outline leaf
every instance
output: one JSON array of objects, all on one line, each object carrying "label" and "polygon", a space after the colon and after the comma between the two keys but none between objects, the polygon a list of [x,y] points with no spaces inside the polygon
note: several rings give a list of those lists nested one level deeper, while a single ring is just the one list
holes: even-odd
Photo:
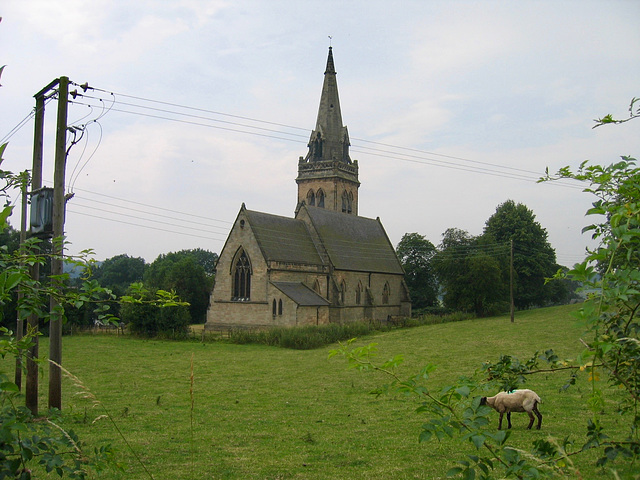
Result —
[{"label": "leaf", "polygon": [[18,387],[15,383],[10,382],[6,381],[8,382],[4,382],[0,383],[0,391],[14,393],[19,393],[20,389]]},{"label": "leaf", "polygon": [[455,468],[451,468],[446,474],[447,477],[450,478],[454,477],[460,474],[463,470],[461,467],[453,467]]},{"label": "leaf", "polygon": [[471,437],[471,439],[477,449],[479,449],[483,446],[486,439],[485,435],[477,434]]},{"label": "leaf", "polygon": [[467,398],[468,397],[470,393],[470,389],[467,385],[460,387],[455,390],[456,392],[457,393],[463,397]]}]

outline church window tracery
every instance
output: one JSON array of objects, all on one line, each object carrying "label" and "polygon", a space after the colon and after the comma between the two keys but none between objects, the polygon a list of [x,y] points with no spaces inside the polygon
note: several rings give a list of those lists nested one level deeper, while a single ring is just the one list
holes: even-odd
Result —
[{"label": "church window tracery", "polygon": [[321,208],[324,208],[324,204],[325,196],[324,191],[321,189],[319,189],[317,193],[316,199],[317,201],[317,206]]},{"label": "church window tracery", "polygon": [[250,301],[251,275],[251,265],[248,257],[244,249],[240,248],[236,255],[236,259],[233,265],[232,277],[233,281],[232,290],[232,301]]},{"label": "church window tracery", "polygon": [[315,194],[313,190],[309,190],[308,194],[307,195],[307,204],[311,206],[315,206]]}]

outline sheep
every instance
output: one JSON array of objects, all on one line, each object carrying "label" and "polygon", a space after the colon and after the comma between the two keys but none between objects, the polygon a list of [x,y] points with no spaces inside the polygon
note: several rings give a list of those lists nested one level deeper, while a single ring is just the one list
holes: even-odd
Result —
[{"label": "sheep", "polygon": [[510,417],[512,412],[525,412],[529,415],[530,421],[527,428],[531,429],[534,422],[534,412],[538,419],[537,429],[541,429],[542,415],[538,409],[538,404],[542,402],[541,398],[533,391],[528,389],[516,390],[510,392],[501,392],[492,397],[482,397],[479,405],[488,405],[500,413],[498,430],[501,429],[504,412],[507,414],[508,428],[512,427]]}]

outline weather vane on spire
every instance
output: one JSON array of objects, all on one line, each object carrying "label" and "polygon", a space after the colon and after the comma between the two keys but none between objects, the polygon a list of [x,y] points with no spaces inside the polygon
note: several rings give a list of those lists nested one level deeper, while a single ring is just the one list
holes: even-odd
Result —
[{"label": "weather vane on spire", "polygon": [[331,41],[332,41],[332,37],[330,34],[328,37],[329,39],[330,47],[332,46]]}]

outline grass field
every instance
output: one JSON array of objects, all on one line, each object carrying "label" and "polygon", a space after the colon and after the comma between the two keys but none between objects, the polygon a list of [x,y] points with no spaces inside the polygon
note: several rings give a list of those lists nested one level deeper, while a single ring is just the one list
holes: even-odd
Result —
[{"label": "grass field", "polygon": [[[414,412],[418,402],[412,397],[384,396],[378,398],[367,393],[388,380],[374,372],[362,373],[347,369],[344,359],[327,357],[331,347],[308,351],[296,351],[261,346],[144,340],[114,335],[84,335],[64,338],[63,363],[107,409],[155,479],[444,479],[447,471],[466,453],[476,452],[471,444],[448,441],[420,443],[416,440],[424,419]],[[486,360],[496,360],[501,352],[526,358],[538,351],[553,348],[561,358],[574,357],[583,348],[578,340],[582,332],[568,315],[575,305],[517,313],[515,325],[506,316],[398,330],[358,340],[360,344],[377,342],[382,360],[401,353],[406,357],[399,374],[409,377],[429,362],[439,366],[429,383],[435,389],[462,374],[470,375]],[[533,376],[528,385],[542,396],[543,427],[540,431],[525,429],[529,418],[523,414],[513,414],[514,431],[512,437],[516,445],[528,450],[533,440],[550,436],[561,440],[568,436],[582,445],[589,415],[584,404],[589,388],[583,377],[576,387],[562,394],[557,390],[565,383],[567,373]],[[125,475],[113,471],[103,478],[149,479],[108,420],[92,421],[104,412],[76,394],[78,390],[69,380],[63,381],[64,428],[71,428],[89,445],[109,442],[118,448],[119,458],[128,465]],[[594,468],[595,455],[574,457],[585,479],[604,475]],[[604,425],[621,433],[626,427],[609,404],[602,417]],[[47,343],[41,340],[41,355],[46,357]],[[193,407],[190,387],[193,361]],[[3,360],[2,370],[10,369],[9,360]],[[491,427],[497,428],[497,413]],[[41,392],[47,391],[44,377]]]}]

